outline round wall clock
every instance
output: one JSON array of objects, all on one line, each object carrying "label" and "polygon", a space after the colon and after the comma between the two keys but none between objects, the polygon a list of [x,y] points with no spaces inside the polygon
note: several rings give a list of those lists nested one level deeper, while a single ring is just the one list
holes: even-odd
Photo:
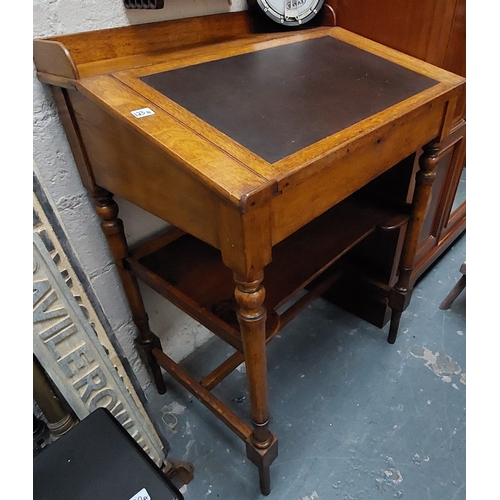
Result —
[{"label": "round wall clock", "polygon": [[256,0],[258,5],[264,12],[267,16],[277,23],[288,26],[295,26],[303,24],[311,20],[319,11],[323,4],[324,0]]}]

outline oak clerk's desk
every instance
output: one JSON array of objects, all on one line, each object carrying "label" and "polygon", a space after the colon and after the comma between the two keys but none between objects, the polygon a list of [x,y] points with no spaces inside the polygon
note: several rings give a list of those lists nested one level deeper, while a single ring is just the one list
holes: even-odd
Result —
[{"label": "oak clerk's desk", "polygon": [[[456,100],[465,83],[461,78],[336,27],[321,27],[289,32],[255,34],[245,12],[107,30],[34,41],[34,55],[39,79],[51,85],[83,182],[96,200],[96,208],[117,263],[140,334],[140,340],[160,393],[165,391],[160,366],[187,388],[246,443],[248,457],[258,466],[262,493],[270,493],[269,466],[277,455],[277,440],[268,427],[266,344],[303,306],[326,291],[343,271],[338,262],[348,251],[377,229],[406,233],[400,254],[398,282],[386,292],[392,314],[388,342],[395,342],[400,317],[411,296],[410,276],[421,223],[426,209],[439,152],[438,144],[448,133]],[[143,281],[235,348],[235,354],[201,381],[196,381],[163,352],[158,339],[150,330],[136,279]],[[357,193],[363,186],[423,146],[411,209],[398,211],[386,203],[378,205]],[[129,252],[113,193],[174,225],[173,229]],[[245,360],[251,404],[251,427],[239,418],[209,391]]]}]

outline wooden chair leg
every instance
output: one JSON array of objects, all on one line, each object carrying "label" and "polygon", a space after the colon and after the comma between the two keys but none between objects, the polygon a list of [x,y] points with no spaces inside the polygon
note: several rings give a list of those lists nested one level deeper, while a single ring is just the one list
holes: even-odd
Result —
[{"label": "wooden chair leg", "polygon": [[448,310],[451,306],[454,301],[460,294],[466,286],[466,276],[462,275],[461,277],[448,294],[442,302],[439,307],[442,310]]},{"label": "wooden chair leg", "polygon": [[137,342],[141,348],[152,377],[160,394],[167,392],[161,369],[152,353],[153,347],[161,348],[160,339],[152,333],[149,327],[148,316],[145,309],[139,287],[136,278],[124,267],[124,260],[128,255],[129,250],[125,235],[122,221],[118,217],[118,207],[113,198],[113,194],[103,189],[98,189],[93,194],[95,201],[95,209],[102,221],[101,226],[105,235],[114,258],[132,313],[134,321],[139,331]]}]

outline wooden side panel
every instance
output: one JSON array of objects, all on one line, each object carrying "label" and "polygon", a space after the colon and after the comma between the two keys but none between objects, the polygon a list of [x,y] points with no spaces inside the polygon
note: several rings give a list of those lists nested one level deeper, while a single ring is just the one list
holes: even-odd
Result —
[{"label": "wooden side panel", "polygon": [[96,184],[128,200],[143,209],[182,229],[189,229],[192,235],[218,248],[217,206],[218,198],[215,194],[176,164],[174,160],[152,145],[146,138],[109,115],[78,92],[72,90],[71,97],[77,123],[86,146],[88,158],[93,169]]},{"label": "wooden side panel", "polygon": [[[92,106],[103,116],[108,116],[113,122],[119,122],[127,129],[133,130],[141,136],[143,141],[150,143],[152,148],[169,158],[185,171],[186,175],[191,175],[223,198],[244,209],[268,198],[275,192],[275,182],[268,181],[241,162],[227,154],[222,148],[216,146],[206,139],[190,123],[182,124],[178,120],[159,109],[157,105],[127,87],[111,76],[103,75],[78,82],[78,88],[88,99],[88,106]],[[146,116],[137,117],[134,112],[145,109],[149,110]],[[108,137],[112,142],[117,140],[111,133]],[[157,172],[160,181],[162,171]],[[83,114],[85,106],[81,106],[81,111]],[[110,146],[116,148],[117,143]]]},{"label": "wooden side panel", "polygon": [[55,74],[66,78],[75,79],[79,78],[79,74],[71,55],[66,47],[61,43],[57,41],[45,40],[33,40],[33,57],[37,72]]},{"label": "wooden side panel", "polygon": [[[338,155],[330,166],[297,186],[284,192],[273,200],[272,220],[273,228],[273,245],[277,243],[305,224],[362,187],[403,159],[422,144],[439,135],[446,104],[443,97],[440,104],[421,108],[397,121],[385,125],[367,136],[356,144],[356,155],[350,155],[350,145],[345,146],[342,156]],[[383,137],[390,132],[393,140],[385,142]],[[366,166],[366,161],[370,161],[370,165]]]},{"label": "wooden side panel", "polygon": [[[158,51],[174,50],[183,47],[206,43],[211,43],[241,36],[253,32],[251,23],[246,11],[237,13],[221,14],[151,23],[73,34],[50,38],[50,40],[62,43],[69,50],[76,65],[102,60]],[[89,46],[93,49],[88,50]]]}]

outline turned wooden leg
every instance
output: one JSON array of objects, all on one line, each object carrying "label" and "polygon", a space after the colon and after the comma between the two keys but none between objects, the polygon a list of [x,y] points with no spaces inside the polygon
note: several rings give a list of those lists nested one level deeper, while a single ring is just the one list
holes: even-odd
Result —
[{"label": "turned wooden leg", "polygon": [[243,279],[235,274],[234,278],[236,283],[235,296],[238,306],[238,317],[242,338],[250,397],[253,432],[246,446],[248,458],[258,467],[261,492],[265,495],[270,494],[270,466],[278,454],[277,438],[269,431],[269,416],[267,389],[267,373],[265,332],[266,310],[263,304],[265,296],[265,288],[261,285],[264,272],[260,271],[249,279]]},{"label": "turned wooden leg", "polygon": [[390,327],[387,341],[391,344],[395,343],[402,313],[410,302],[412,287],[410,281],[422,225],[425,218],[431,197],[431,190],[436,174],[436,169],[439,159],[439,148],[435,140],[423,147],[423,153],[419,159],[419,170],[416,175],[416,182],[411,214],[400,259],[398,280],[391,292],[389,305],[392,309]]},{"label": "turned wooden leg", "polygon": [[134,321],[139,331],[139,335],[137,341],[142,350],[147,365],[155,382],[159,394],[165,393],[166,389],[160,367],[151,352],[154,347],[161,348],[160,339],[152,333],[149,327],[148,318],[136,278],[125,268],[125,259],[128,254],[128,247],[121,219],[118,218],[118,206],[113,199],[113,194],[101,188],[94,193],[96,211],[102,221],[101,226],[106,237],[111,250],[123,284],[124,290],[130,305]]}]

